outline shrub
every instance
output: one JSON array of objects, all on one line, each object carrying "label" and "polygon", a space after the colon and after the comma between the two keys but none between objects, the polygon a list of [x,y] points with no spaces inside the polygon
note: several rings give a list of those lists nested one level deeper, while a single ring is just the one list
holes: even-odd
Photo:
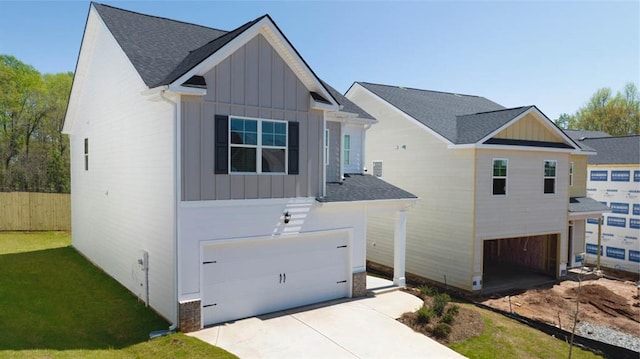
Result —
[{"label": "shrub", "polygon": [[441,318],[441,322],[444,323],[451,325],[454,321],[455,317],[455,315],[448,311],[447,312],[443,314]]},{"label": "shrub", "polygon": [[422,306],[417,312],[417,319],[419,323],[425,324],[430,322],[431,320],[435,315],[435,314],[432,309],[425,306]]},{"label": "shrub", "polygon": [[428,296],[432,296],[437,293],[438,292],[434,289],[426,285],[421,285],[417,287],[417,288],[422,295]]},{"label": "shrub", "polygon": [[440,317],[444,312],[445,308],[451,299],[449,295],[445,293],[441,293],[434,296],[433,307],[433,309],[436,314],[436,315]]},{"label": "shrub", "polygon": [[459,313],[459,308],[460,308],[457,304],[453,304],[447,309],[446,313],[450,313],[455,316],[456,315]]},{"label": "shrub", "polygon": [[444,339],[448,337],[452,329],[450,325],[444,323],[440,323],[436,325],[435,325],[433,329],[432,328],[432,333],[435,337],[440,339]]}]

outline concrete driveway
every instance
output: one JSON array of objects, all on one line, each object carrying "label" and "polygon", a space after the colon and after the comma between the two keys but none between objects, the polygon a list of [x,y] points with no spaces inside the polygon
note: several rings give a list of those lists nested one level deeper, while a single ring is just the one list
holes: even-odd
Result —
[{"label": "concrete driveway", "polygon": [[243,358],[417,358],[463,358],[465,357],[427,337],[416,332],[395,320],[404,312],[416,310],[422,302],[414,296],[400,291],[392,291],[360,299],[335,301],[241,320],[212,327],[188,334],[222,348]]}]

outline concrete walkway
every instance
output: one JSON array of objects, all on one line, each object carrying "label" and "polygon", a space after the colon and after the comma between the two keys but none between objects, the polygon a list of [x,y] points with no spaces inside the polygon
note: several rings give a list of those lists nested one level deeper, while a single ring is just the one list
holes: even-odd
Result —
[{"label": "concrete walkway", "polygon": [[401,291],[391,291],[364,298],[352,300],[340,300],[241,320],[216,326],[188,334],[204,341],[222,348],[243,358],[436,358],[463,358],[465,357],[427,337],[416,332],[395,320],[404,312],[416,310],[422,304],[419,298]]}]

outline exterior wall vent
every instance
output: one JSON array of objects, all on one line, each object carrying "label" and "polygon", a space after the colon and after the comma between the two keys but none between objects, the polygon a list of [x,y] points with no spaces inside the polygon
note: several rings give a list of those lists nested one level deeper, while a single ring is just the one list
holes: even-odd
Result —
[{"label": "exterior wall vent", "polygon": [[382,178],[383,172],[382,173],[383,168],[382,166],[383,162],[381,161],[372,161],[372,165],[373,170],[372,172],[374,177]]}]

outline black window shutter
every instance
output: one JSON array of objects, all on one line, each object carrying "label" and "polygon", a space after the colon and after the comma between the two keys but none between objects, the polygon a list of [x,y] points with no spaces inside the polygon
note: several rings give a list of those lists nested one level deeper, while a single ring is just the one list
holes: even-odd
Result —
[{"label": "black window shutter", "polygon": [[215,150],[214,157],[215,161],[214,166],[214,174],[228,174],[228,123],[229,125],[228,116],[222,115],[215,115]]},{"label": "black window shutter", "polygon": [[299,122],[289,122],[288,125],[288,174],[299,174]]}]

